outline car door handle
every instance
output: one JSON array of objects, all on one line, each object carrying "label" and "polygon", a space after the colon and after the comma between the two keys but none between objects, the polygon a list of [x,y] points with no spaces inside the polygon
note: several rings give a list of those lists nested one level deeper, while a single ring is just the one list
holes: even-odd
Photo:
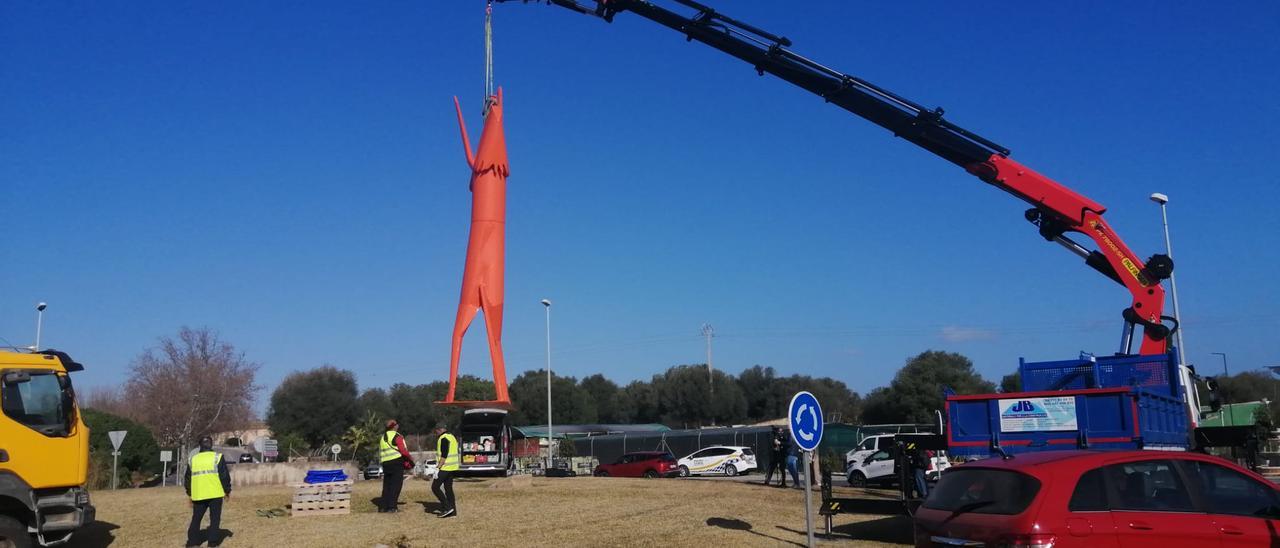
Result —
[{"label": "car door handle", "polygon": [[1232,535],[1243,535],[1244,531],[1232,526],[1224,526],[1219,529],[1223,534]]},{"label": "car door handle", "polygon": [[1129,528],[1137,530],[1153,530],[1154,528],[1146,522],[1140,521],[1133,521],[1129,523]]}]

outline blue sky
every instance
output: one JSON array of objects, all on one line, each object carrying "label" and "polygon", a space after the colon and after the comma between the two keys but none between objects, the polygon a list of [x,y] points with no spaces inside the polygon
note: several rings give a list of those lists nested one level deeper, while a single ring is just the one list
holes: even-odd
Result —
[{"label": "blue sky", "polygon": [[[35,302],[48,301],[44,342],[86,362],[80,386],[117,384],[138,352],[184,325],[213,327],[258,363],[269,391],[285,373],[329,363],[356,371],[363,387],[444,379],[467,235],[470,199],[451,98],[459,94],[474,134],[479,128],[483,87],[482,2],[155,3],[5,3],[0,6],[0,186],[6,205],[0,240],[10,261],[0,272],[0,337],[25,346],[33,338]],[[543,298],[553,299],[554,369],[577,376],[600,372],[624,382],[705,358],[699,325],[715,324],[715,366],[733,373],[759,363],[783,372],[835,376],[864,392],[887,382],[906,358],[928,348],[964,352],[992,380],[1014,369],[1020,355],[1037,361],[1116,351],[1127,293],[1036,233],[1022,218],[1024,205],[886,131],[630,13],[610,24],[539,4],[496,6],[495,74],[505,90],[510,159],[505,343],[511,375],[543,365]],[[944,105],[951,120],[1012,149],[1014,158],[1108,206],[1107,218],[1141,257],[1163,250],[1158,209],[1146,196],[1167,193],[1190,361],[1216,372],[1223,351],[1236,371],[1280,363],[1275,335],[1280,319],[1276,147],[1280,142],[1280,5],[1270,1],[1213,5],[1137,2],[1120,5],[800,2],[720,2],[723,12],[792,39],[798,52],[930,106]],[[463,371],[488,376],[487,350],[477,322],[464,347]]]}]

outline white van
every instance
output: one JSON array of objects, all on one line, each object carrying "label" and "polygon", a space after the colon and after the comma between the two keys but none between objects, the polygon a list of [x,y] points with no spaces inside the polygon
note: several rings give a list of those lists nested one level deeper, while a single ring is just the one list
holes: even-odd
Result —
[{"label": "white van", "polygon": [[[871,483],[896,481],[895,460],[891,455],[897,434],[870,436],[865,438],[853,449],[846,453],[846,473],[848,483],[853,486],[861,487]],[[938,480],[942,471],[951,466],[945,451],[934,451],[926,470],[926,480],[932,482]]]}]

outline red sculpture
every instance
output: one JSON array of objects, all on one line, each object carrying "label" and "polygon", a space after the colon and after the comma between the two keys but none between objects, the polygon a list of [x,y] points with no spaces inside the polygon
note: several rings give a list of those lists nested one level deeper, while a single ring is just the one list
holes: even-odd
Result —
[{"label": "red sculpture", "polygon": [[[454,97],[466,159],[472,171],[470,187],[473,197],[471,226],[459,305],[453,332],[448,393],[441,404],[511,408],[501,345],[501,337],[504,294],[505,203],[506,179],[509,173],[502,119],[502,92],[500,87],[496,94],[487,98],[488,107],[478,147],[473,155],[458,99]],[[493,369],[496,400],[488,402],[454,401],[462,339],[479,310],[483,310]]]}]

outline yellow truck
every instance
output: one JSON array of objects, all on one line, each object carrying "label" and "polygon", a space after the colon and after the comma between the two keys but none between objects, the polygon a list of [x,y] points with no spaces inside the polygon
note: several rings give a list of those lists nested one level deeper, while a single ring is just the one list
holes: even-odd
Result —
[{"label": "yellow truck", "polygon": [[32,353],[0,351],[0,502],[0,548],[22,548],[36,545],[55,546],[69,541],[73,532],[94,520],[95,510],[84,487],[88,464],[89,431],[79,413],[69,373],[83,370],[83,366],[62,352],[46,350]]}]

